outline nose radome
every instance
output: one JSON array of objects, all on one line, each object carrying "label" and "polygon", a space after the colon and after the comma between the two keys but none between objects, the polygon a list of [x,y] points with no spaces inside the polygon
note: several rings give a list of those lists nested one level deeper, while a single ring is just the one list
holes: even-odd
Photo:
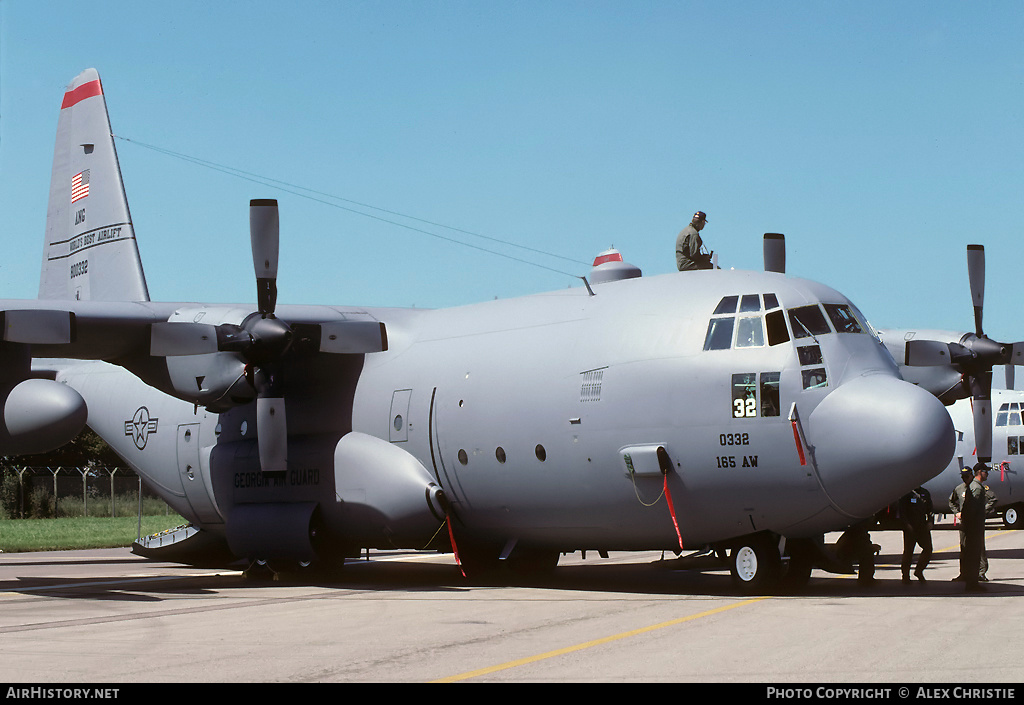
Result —
[{"label": "nose radome", "polygon": [[853,517],[867,517],[933,477],[945,468],[955,449],[955,433],[951,418],[941,403],[930,393],[895,377],[879,374],[852,379],[828,394],[808,418],[805,430],[824,490],[838,510]]}]

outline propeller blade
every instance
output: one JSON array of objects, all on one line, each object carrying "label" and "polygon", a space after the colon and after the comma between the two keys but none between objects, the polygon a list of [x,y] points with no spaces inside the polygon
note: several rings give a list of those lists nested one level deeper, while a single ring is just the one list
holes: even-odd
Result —
[{"label": "propeller blade", "polygon": [[75,314],[69,311],[55,310],[0,310],[0,340],[11,342],[37,344],[65,344],[73,341],[75,327]]},{"label": "propeller blade", "polygon": [[990,367],[970,376],[969,382],[973,399],[972,403],[975,437],[978,460],[985,463],[990,463],[992,455],[992,435],[991,392],[992,371]]},{"label": "propeller blade", "polygon": [[257,409],[257,436],[260,464],[263,472],[284,472],[287,468],[287,428],[284,397],[261,397],[256,399]]},{"label": "propeller blade", "polygon": [[992,434],[991,399],[981,400],[976,398],[973,402],[974,426],[978,460],[987,464],[991,462],[992,452]]},{"label": "propeller blade", "polygon": [[911,340],[906,342],[905,351],[905,366],[947,366],[951,364],[957,364],[972,360],[974,356],[971,350],[961,344],[953,343],[946,343],[934,340]]},{"label": "propeller blade", "polygon": [[982,320],[985,284],[985,259],[984,246],[975,244],[967,246],[967,261],[971,293],[973,302],[976,327],[976,333],[979,337],[983,336]]},{"label": "propeller blade", "polygon": [[276,283],[278,266],[279,246],[279,215],[277,199],[252,199],[250,203],[250,229],[252,253],[257,285],[258,311],[265,317],[274,313],[276,307],[277,293]]},{"label": "propeller blade", "polygon": [[380,352],[388,349],[386,329],[384,323],[376,321],[338,321],[324,323],[310,327],[319,328],[319,336],[318,351],[326,353],[361,353]]},{"label": "propeller blade", "polygon": [[764,267],[765,271],[785,273],[786,265],[786,255],[784,234],[778,233],[765,233],[763,247]]},{"label": "propeller blade", "polygon": [[1011,365],[1024,365],[1024,342],[1016,342],[1010,345],[1010,350],[1009,359],[1006,364]]},{"label": "propeller blade", "polygon": [[195,323],[178,323],[167,322],[151,324],[151,346],[150,355],[162,357],[194,355],[218,352],[218,342],[217,327],[209,324]]},{"label": "propeller blade", "polygon": [[1005,374],[1006,390],[1014,390],[1014,383],[1015,369],[1012,364],[1007,364],[1004,368]]}]

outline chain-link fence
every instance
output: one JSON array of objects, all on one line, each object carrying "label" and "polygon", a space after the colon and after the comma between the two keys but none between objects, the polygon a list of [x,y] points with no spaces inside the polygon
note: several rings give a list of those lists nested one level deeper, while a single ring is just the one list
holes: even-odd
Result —
[{"label": "chain-link fence", "polygon": [[100,466],[71,467],[57,466],[28,466],[0,463],[0,518],[16,519],[87,516],[108,517],[162,514],[169,514],[173,511],[154,493],[148,489],[137,474],[129,468]]}]

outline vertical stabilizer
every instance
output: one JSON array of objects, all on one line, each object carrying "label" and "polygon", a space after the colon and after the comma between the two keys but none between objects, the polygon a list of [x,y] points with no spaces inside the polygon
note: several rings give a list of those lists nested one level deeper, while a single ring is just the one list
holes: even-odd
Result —
[{"label": "vertical stabilizer", "polygon": [[100,79],[96,69],[86,69],[67,86],[59,116],[51,180],[39,298],[121,301],[149,301],[149,295],[127,203]]}]

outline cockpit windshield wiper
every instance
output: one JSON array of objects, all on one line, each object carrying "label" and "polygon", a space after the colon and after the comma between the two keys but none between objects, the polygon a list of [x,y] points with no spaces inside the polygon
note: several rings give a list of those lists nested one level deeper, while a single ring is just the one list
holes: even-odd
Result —
[{"label": "cockpit windshield wiper", "polygon": [[800,319],[795,309],[790,312],[791,321],[798,323],[805,333],[813,339],[815,343],[820,345],[820,342],[817,338]]}]

